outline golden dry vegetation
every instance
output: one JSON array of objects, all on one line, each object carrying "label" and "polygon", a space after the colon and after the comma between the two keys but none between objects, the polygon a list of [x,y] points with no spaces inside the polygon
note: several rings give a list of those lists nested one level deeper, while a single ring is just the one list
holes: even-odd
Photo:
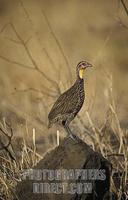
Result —
[{"label": "golden dry vegetation", "polygon": [[[51,148],[58,144],[56,136],[57,126],[47,130],[47,115],[53,103],[58,96],[74,82],[75,78],[75,67],[78,62],[85,59],[89,61],[94,65],[93,69],[87,70],[85,77],[86,101],[77,118],[72,123],[72,129],[86,142],[91,145],[96,150],[100,151],[103,155],[114,163],[114,170],[118,172],[119,168],[123,177],[123,189],[126,194],[127,171],[128,141],[128,125],[127,121],[128,115],[128,65],[128,15],[121,1],[111,0],[106,1],[98,0],[83,0],[79,1],[73,0],[68,1],[50,0],[40,0],[36,1],[32,0],[0,0],[0,7],[0,94],[1,98],[0,105],[0,118],[2,130],[10,134],[10,129],[7,127],[6,122],[12,127],[13,133],[13,137],[11,142],[13,149],[9,147],[10,152],[17,158],[17,163],[13,162],[5,151],[1,151],[0,162],[2,163],[0,174],[0,199],[10,199],[10,196],[23,170],[32,166]],[[112,190],[116,191],[120,200],[122,189],[117,190],[112,184]],[[64,130],[60,128],[60,140],[65,136]],[[1,130],[1,140],[4,138]],[[128,7],[127,0],[124,4]]]}]

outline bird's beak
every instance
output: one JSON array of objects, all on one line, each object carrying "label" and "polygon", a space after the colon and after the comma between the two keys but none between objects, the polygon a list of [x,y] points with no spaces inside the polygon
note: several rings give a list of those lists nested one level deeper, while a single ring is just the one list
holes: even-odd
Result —
[{"label": "bird's beak", "polygon": [[84,70],[89,67],[93,67],[93,65],[89,63],[87,63],[85,67],[83,64],[82,69]]},{"label": "bird's beak", "polygon": [[93,65],[89,63],[88,63],[87,67],[93,67]]}]

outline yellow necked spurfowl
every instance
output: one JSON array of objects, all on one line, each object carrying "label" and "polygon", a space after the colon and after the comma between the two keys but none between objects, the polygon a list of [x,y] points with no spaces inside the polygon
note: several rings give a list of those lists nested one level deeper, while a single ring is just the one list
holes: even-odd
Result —
[{"label": "yellow necked spurfowl", "polygon": [[63,126],[69,135],[69,137],[70,135],[73,139],[74,135],[70,129],[69,126],[70,123],[75,117],[80,110],[84,102],[85,97],[84,86],[84,72],[86,68],[91,67],[92,67],[92,65],[86,61],[83,61],[79,62],[76,68],[76,73],[77,77],[75,82],[71,88],[70,88],[62,94],[59,97],[54,104],[51,110],[48,115],[49,123],[48,127],[51,127],[52,124],[57,123]]}]

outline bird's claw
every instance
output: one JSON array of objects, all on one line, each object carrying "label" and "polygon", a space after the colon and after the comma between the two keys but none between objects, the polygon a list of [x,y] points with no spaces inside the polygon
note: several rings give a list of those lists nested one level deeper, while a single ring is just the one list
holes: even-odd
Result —
[{"label": "bird's claw", "polygon": [[74,141],[78,143],[77,137],[73,134],[69,134],[69,137]]}]

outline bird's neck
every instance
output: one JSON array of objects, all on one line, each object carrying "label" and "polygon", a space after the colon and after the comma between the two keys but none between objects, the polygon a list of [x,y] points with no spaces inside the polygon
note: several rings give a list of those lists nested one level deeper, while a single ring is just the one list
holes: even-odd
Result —
[{"label": "bird's neck", "polygon": [[83,69],[81,69],[77,71],[77,78],[81,80],[82,79],[84,78],[84,71],[86,70]]},{"label": "bird's neck", "polygon": [[77,78],[76,82],[83,83],[84,83],[84,79],[82,78],[79,77],[81,76],[77,76]]},{"label": "bird's neck", "polygon": [[83,83],[84,79],[84,78],[81,74],[81,77],[78,73],[77,78],[77,80],[81,82],[82,81]]}]

